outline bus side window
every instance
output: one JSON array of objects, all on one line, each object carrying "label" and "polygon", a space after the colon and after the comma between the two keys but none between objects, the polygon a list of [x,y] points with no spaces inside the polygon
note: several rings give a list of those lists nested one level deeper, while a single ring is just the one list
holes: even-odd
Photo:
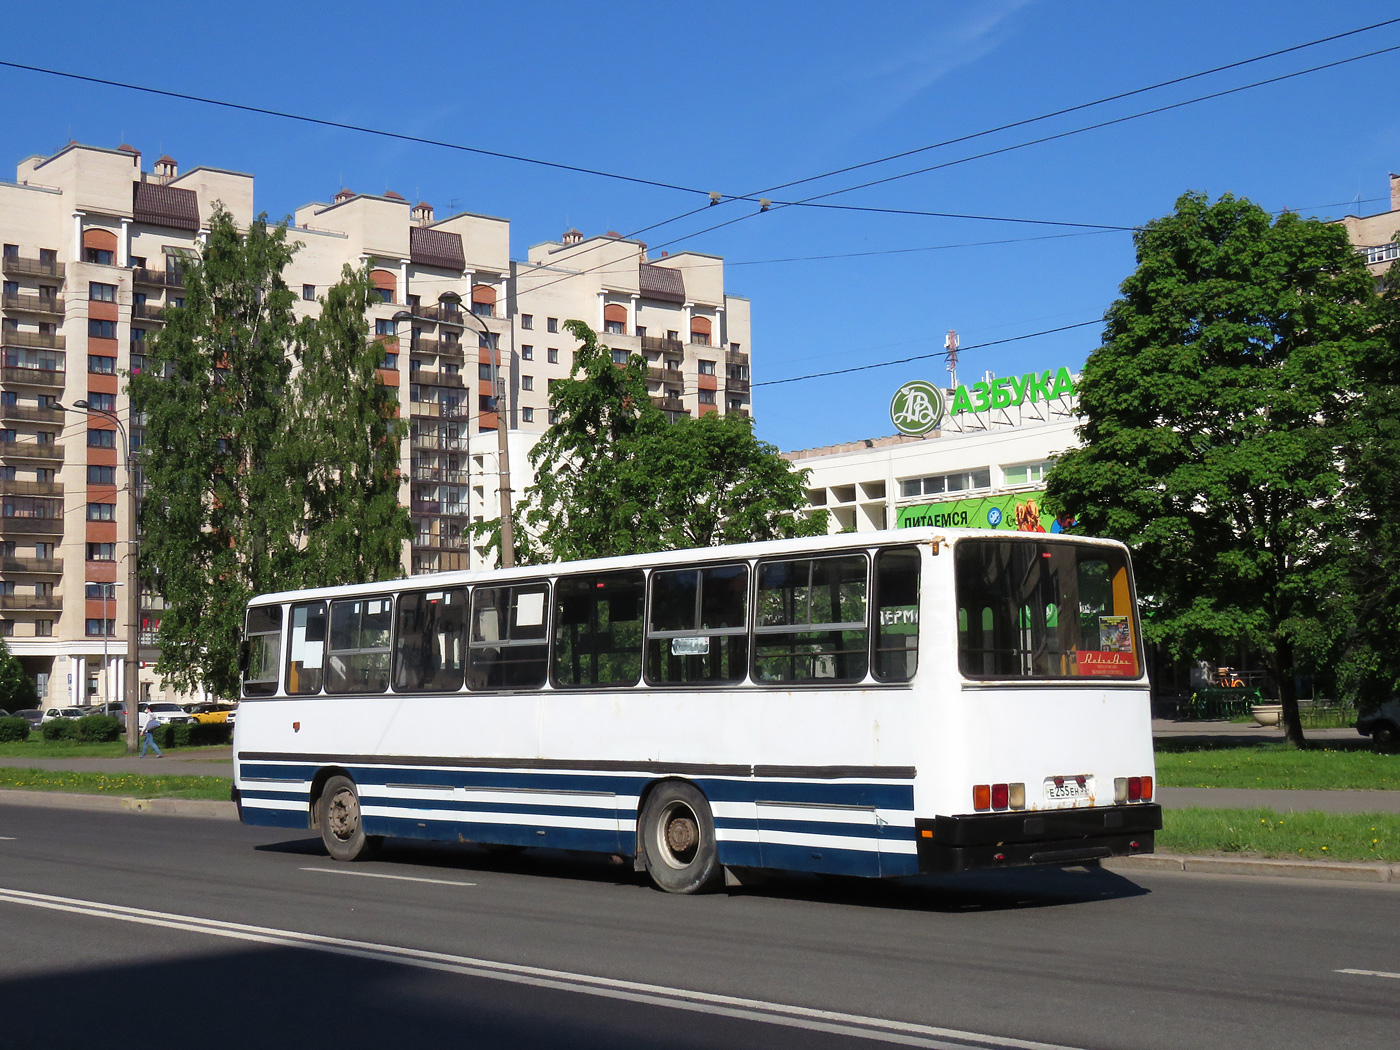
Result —
[{"label": "bus side window", "polygon": [[562,687],[635,685],[640,678],[642,662],[642,603],[645,581],[639,570],[560,578],[555,588],[555,647],[553,672],[555,684]]},{"label": "bus side window", "polygon": [[866,674],[868,659],[867,598],[867,561],[863,555],[766,562],[759,565],[755,633],[754,680],[833,683],[860,681]]},{"label": "bus side window", "polygon": [[286,692],[292,695],[307,695],[320,692],[323,679],[324,653],[326,633],[326,603],[317,601],[293,606],[291,610],[291,633],[289,649]]},{"label": "bus side window", "polygon": [[328,693],[381,693],[387,690],[389,679],[392,599],[387,597],[335,601],[331,603],[329,656],[326,689]]},{"label": "bus side window", "polygon": [[656,571],[651,574],[646,656],[647,681],[657,684],[722,684],[744,680],[747,668],[747,604],[748,566],[743,564]]},{"label": "bus side window", "polygon": [[399,598],[394,663],[394,687],[396,691],[454,692],[461,689],[464,677],[467,593],[464,587],[454,589],[401,594]]},{"label": "bus side window", "polygon": [[877,680],[899,682],[911,680],[916,672],[919,634],[920,558],[916,547],[882,549],[876,556],[876,574],[875,657],[873,673]]},{"label": "bus side window", "polygon": [[243,696],[269,696],[277,692],[281,641],[282,611],[281,606],[266,606],[249,609],[245,626],[245,642],[247,655],[243,677]]},{"label": "bus side window", "polygon": [[472,595],[471,639],[467,678],[468,687],[473,690],[534,689],[544,684],[548,668],[548,583],[540,582],[501,587],[477,587]]}]

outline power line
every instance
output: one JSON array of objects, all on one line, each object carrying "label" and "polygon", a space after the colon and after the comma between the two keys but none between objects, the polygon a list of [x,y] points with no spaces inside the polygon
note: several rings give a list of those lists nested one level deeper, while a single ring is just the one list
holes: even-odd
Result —
[{"label": "power line", "polygon": [[772,186],[755,193],[768,193],[910,156],[1068,114],[1247,65],[1398,23],[1400,18],[1395,18],[1285,48],[1124,92],[1001,125],[997,127],[975,132],[826,172],[821,174]]},{"label": "power line", "polygon": [[[867,370],[886,367],[945,356],[946,350],[896,360],[877,362],[848,368],[781,379],[764,381],[750,384],[755,387],[777,385],[847,374]],[[1102,318],[1059,327],[960,347],[961,351],[989,347],[1104,323]]]},{"label": "power line", "polygon": [[529,164],[675,191],[708,195],[708,191],[667,182],[497,151],[446,141],[229,101],[10,61],[0,60],[0,66],[78,81],[278,118],[303,122],[341,130],[346,130],[516,162]]}]

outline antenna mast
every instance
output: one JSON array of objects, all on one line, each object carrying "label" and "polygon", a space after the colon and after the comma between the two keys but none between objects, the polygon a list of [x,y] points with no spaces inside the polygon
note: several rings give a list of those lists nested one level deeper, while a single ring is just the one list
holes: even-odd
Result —
[{"label": "antenna mast", "polygon": [[945,345],[947,361],[947,366],[950,376],[950,387],[957,388],[957,372],[959,341],[956,331],[950,329],[945,339]]}]

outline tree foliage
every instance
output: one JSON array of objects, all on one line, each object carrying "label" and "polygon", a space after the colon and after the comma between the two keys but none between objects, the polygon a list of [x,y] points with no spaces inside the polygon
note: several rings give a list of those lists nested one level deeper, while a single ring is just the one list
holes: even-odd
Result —
[{"label": "tree foliage", "polygon": [[9,650],[4,642],[0,639],[0,710],[12,712],[36,707],[39,699],[35,682],[24,669],[19,660]]},{"label": "tree foliage", "polygon": [[[245,603],[255,593],[292,586],[380,577],[398,565],[398,541],[408,534],[407,514],[384,508],[384,490],[397,488],[397,427],[373,372],[382,350],[369,344],[362,315],[367,277],[353,274],[327,294],[323,317],[295,323],[292,294],[281,277],[297,246],[287,243],[285,226],[270,227],[263,216],[240,232],[227,212],[216,208],[201,258],[185,266],[184,306],[167,310],[167,325],[152,339],[145,370],[129,378],[132,407],[144,420],[141,570],[167,601],[156,639],[162,654],[156,669],[181,689],[209,688],[218,695],[233,695],[237,687],[236,657]],[[293,378],[293,360],[303,366]]]},{"label": "tree foliage", "polygon": [[1346,531],[1340,454],[1357,402],[1357,365],[1376,348],[1373,281],[1340,228],[1286,213],[1276,219],[1244,199],[1187,194],[1178,199],[1174,214],[1150,223],[1136,235],[1137,268],[1107,313],[1103,344],[1088,357],[1079,386],[1082,447],[1059,458],[1046,483],[1050,509],[1078,514],[1078,531],[1121,539],[1132,546],[1149,639],[1165,643],[1175,655],[1197,655],[1241,642],[1260,654],[1279,690],[1289,739],[1302,741],[1294,684],[1304,658],[1327,648],[1329,629],[1319,607],[1320,587],[1337,573],[1329,541]]},{"label": "tree foliage", "polygon": [[[796,471],[778,455],[776,447],[756,439],[749,420],[716,413],[670,423],[647,396],[647,362],[635,353],[619,365],[589,326],[570,320],[565,327],[581,342],[570,379],[553,384],[550,405],[556,419],[530,453],[536,479],[517,508],[516,558],[520,564],[589,558],[826,533],[826,514],[804,517],[806,471]],[[498,519],[478,528],[499,543]]]}]

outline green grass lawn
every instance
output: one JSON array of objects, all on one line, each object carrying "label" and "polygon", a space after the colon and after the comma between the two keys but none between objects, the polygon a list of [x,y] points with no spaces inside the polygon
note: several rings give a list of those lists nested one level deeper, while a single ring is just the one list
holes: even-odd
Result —
[{"label": "green grass lawn", "polygon": [[[24,757],[29,758],[105,758],[120,757],[127,754],[124,738],[108,743],[85,743],[64,740],[46,741],[35,731],[27,742],[0,742],[0,758]],[[182,757],[199,757],[202,753],[228,751],[228,745],[188,747],[174,749]]]},{"label": "green grass lawn", "polygon": [[228,801],[232,782],[229,778],[206,776],[151,776],[134,774],[81,772],[63,772],[0,766],[0,789],[22,789],[40,791],[58,791],[91,794],[106,794],[138,798],[177,798]]},{"label": "green grass lawn", "polygon": [[1158,785],[1166,787],[1199,787],[1300,789],[1400,789],[1400,754],[1379,753],[1362,747],[1295,749],[1286,744],[1264,743],[1244,747],[1172,746],[1172,741],[1159,741],[1156,757]]},{"label": "green grass lawn", "polygon": [[1214,854],[1344,861],[1400,862],[1400,814],[1340,814],[1313,812],[1280,814],[1267,809],[1210,809],[1188,808],[1165,810],[1163,830],[1156,836],[1156,849],[1163,853]]}]

